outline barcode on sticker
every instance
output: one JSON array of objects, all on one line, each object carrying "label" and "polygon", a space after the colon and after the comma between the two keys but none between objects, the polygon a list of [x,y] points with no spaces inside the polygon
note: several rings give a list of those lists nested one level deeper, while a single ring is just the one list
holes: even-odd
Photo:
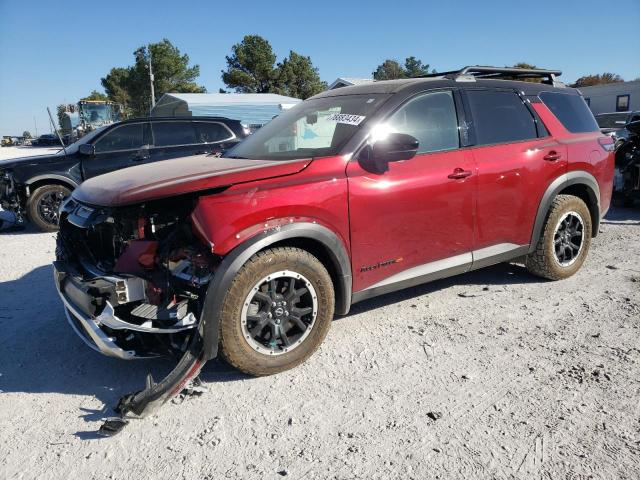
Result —
[{"label": "barcode on sticker", "polygon": [[326,120],[331,121],[338,123],[352,125],[358,125],[366,118],[365,116],[348,114],[335,113],[328,116]]}]

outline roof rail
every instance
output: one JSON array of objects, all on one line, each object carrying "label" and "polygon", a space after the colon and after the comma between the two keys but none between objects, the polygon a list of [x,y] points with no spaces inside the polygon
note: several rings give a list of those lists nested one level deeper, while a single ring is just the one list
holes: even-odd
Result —
[{"label": "roof rail", "polygon": [[555,86],[564,86],[564,84],[556,79],[563,72],[559,70],[533,69],[510,67],[474,66],[467,66],[458,70],[422,75],[419,78],[438,77],[444,77],[453,79],[457,81],[475,81],[476,78],[493,79],[523,80],[533,78],[541,78],[543,83],[549,84]]}]

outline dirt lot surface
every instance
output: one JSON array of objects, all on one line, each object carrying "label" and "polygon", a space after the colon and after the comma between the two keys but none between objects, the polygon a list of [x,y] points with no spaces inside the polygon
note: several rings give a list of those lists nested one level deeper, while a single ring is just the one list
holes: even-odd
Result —
[{"label": "dirt lot surface", "polygon": [[300,368],[273,377],[249,379],[217,360],[206,365],[202,375],[209,392],[166,405],[155,417],[133,422],[115,438],[97,439],[94,432],[120,395],[140,388],[149,369],[157,379],[172,365],[165,361],[126,362],[104,357],[88,349],[68,326],[53,289],[50,264],[54,250],[53,235],[28,232],[0,234],[0,478],[218,479],[223,478],[419,478],[572,478],[640,479],[640,210],[613,210],[603,224],[584,268],[571,279],[553,283],[533,278],[519,265],[501,265],[358,304],[348,316],[336,319],[322,349]]}]

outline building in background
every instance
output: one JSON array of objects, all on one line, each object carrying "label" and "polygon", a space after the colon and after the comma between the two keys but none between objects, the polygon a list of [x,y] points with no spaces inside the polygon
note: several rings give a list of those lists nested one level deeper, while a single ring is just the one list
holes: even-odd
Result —
[{"label": "building in background", "polygon": [[273,118],[301,101],[300,99],[274,94],[247,94],[231,93],[225,94],[219,93],[215,94],[201,93],[166,93],[159,100],[151,111],[151,117],[213,116],[224,117],[240,121],[253,130],[267,123]]},{"label": "building in background", "polygon": [[640,110],[640,81],[631,81],[629,82],[624,82],[582,87],[579,89],[595,115],[603,113],[634,111]]},{"label": "building in background", "polygon": [[328,90],[336,89],[347,86],[358,85],[364,83],[369,83],[374,81],[370,78],[363,78],[343,77],[339,77],[334,82],[329,85]]}]

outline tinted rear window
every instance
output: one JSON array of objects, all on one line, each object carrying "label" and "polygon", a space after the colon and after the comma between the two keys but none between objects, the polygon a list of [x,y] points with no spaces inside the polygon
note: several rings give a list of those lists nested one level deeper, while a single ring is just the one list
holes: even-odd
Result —
[{"label": "tinted rear window", "polygon": [[509,91],[469,90],[467,94],[472,115],[477,145],[484,145],[519,141],[537,138],[537,133],[534,118],[517,94]]},{"label": "tinted rear window", "polygon": [[574,133],[580,133],[598,131],[599,127],[591,111],[582,96],[578,95],[554,92],[542,92],[539,96],[544,103],[553,113],[568,131]]},{"label": "tinted rear window", "polygon": [[167,146],[190,145],[198,143],[196,139],[196,135],[194,127],[191,122],[153,122],[152,126],[155,142],[155,146]]},{"label": "tinted rear window", "polygon": [[227,140],[235,136],[225,126],[219,123],[197,122],[195,124],[198,139],[198,143],[212,143]]}]

